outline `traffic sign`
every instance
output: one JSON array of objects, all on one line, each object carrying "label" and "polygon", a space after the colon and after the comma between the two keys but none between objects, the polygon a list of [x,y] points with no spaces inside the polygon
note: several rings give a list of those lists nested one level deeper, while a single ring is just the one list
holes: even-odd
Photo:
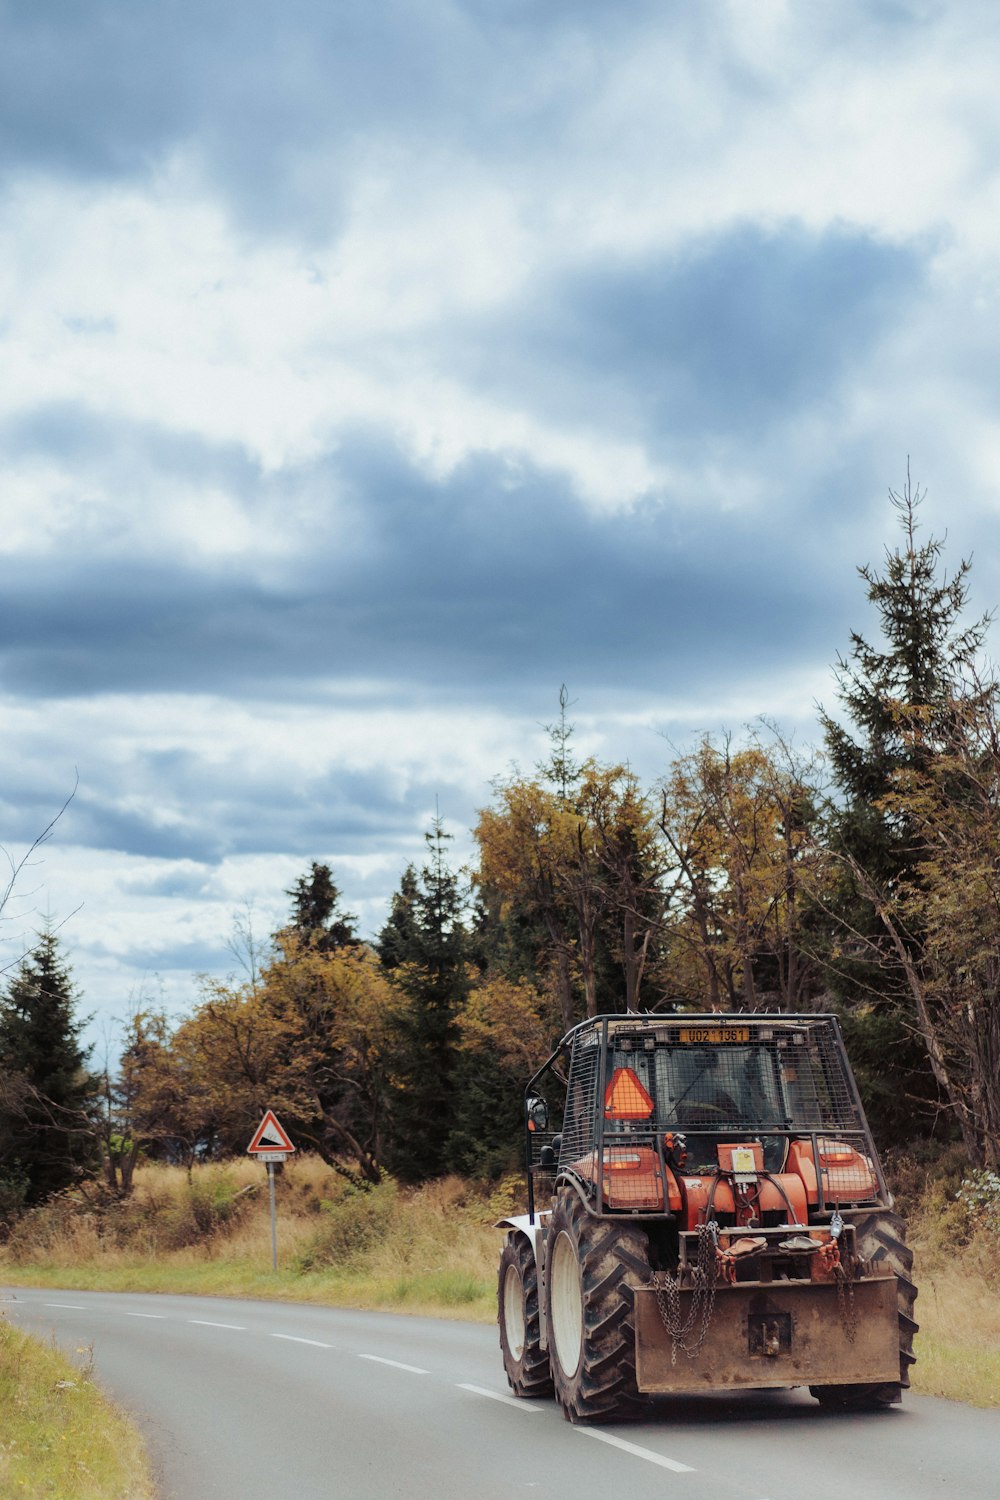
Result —
[{"label": "traffic sign", "polygon": [[294,1153],[296,1149],[272,1110],[268,1109],[256,1131],[252,1140],[247,1149],[247,1153],[265,1161],[283,1161],[287,1155]]}]

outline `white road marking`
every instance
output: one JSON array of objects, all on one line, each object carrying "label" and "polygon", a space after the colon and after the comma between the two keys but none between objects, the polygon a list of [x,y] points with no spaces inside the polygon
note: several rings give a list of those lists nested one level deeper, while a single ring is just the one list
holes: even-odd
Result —
[{"label": "white road marking", "polygon": [[425,1369],[390,1359],[369,1354],[361,1354],[357,1357],[371,1361],[376,1362],[412,1373],[425,1375],[431,1373]]},{"label": "white road marking", "polygon": [[231,1325],[227,1323],[215,1322],[205,1320],[189,1319],[187,1322],[195,1325],[237,1331],[245,1331],[245,1325]]},{"label": "white road marking", "polygon": [[154,1320],[166,1320],[166,1315],[144,1313],[140,1312],[130,1312],[125,1313],[126,1316]]},{"label": "white road marking", "polygon": [[525,1413],[536,1413],[542,1410],[542,1406],[535,1404],[485,1388],[470,1384],[458,1383],[457,1388],[507,1404]]},{"label": "white road marking", "polygon": [[678,1473],[695,1472],[691,1467],[611,1434],[594,1429],[580,1426],[575,1428],[577,1432],[608,1444],[657,1465]]},{"label": "white road marking", "polygon": [[87,1310],[85,1306],[72,1304],[62,1304],[44,1303],[41,1305],[51,1308],[78,1310]]},{"label": "white road marking", "polygon": [[335,1347],[333,1345],[312,1339],[276,1333],[273,1333],[269,1336],[279,1339],[327,1349]]}]

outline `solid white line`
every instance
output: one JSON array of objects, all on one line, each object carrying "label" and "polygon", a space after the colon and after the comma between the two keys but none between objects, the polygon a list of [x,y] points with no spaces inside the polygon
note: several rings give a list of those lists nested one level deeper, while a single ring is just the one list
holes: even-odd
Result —
[{"label": "solid white line", "polygon": [[507,1404],[525,1413],[536,1413],[542,1410],[542,1405],[532,1403],[485,1388],[470,1384],[458,1383],[457,1388]]},{"label": "solid white line", "polygon": [[225,1323],[204,1320],[188,1319],[187,1323],[201,1326],[205,1326],[222,1329],[227,1329],[235,1331],[245,1331],[245,1325],[232,1325]]},{"label": "solid white line", "polygon": [[87,1310],[84,1305],[43,1303],[42,1305],[51,1308],[78,1310]]},{"label": "solid white line", "polygon": [[137,1312],[126,1312],[125,1316],[154,1320],[165,1320],[167,1315],[152,1314]]},{"label": "solid white line", "polygon": [[368,1354],[361,1354],[357,1357],[386,1365],[412,1373],[424,1375],[431,1373],[425,1369],[390,1359]]},{"label": "solid white line", "polygon": [[279,1339],[327,1349],[334,1347],[333,1345],[312,1339],[276,1333],[273,1333],[269,1336]]},{"label": "solid white line", "polygon": [[679,1462],[615,1436],[592,1428],[577,1427],[573,1430],[608,1444],[657,1465],[678,1473],[695,1472],[691,1467]]}]

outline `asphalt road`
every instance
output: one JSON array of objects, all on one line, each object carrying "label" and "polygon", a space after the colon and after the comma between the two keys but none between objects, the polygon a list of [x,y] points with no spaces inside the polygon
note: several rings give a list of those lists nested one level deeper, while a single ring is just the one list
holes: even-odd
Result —
[{"label": "asphalt road", "polygon": [[652,1421],[606,1428],[572,1427],[552,1403],[514,1400],[507,1391],[495,1330],[480,1325],[287,1304],[197,1298],[16,1289],[2,1306],[13,1323],[32,1334],[55,1338],[78,1362],[93,1353],[96,1378],[136,1416],[149,1444],[164,1500],[459,1500],[495,1500],[533,1491],[552,1500],[794,1500],[848,1497],[854,1500],[1000,1500],[1000,1414],[911,1395],[902,1407],[874,1414],[828,1415],[802,1391],[663,1400]]}]

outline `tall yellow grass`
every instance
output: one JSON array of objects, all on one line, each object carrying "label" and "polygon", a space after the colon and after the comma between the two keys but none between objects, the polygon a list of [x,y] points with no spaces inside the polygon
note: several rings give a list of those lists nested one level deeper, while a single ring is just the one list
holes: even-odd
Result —
[{"label": "tall yellow grass", "polygon": [[490,1193],[453,1176],[409,1192],[389,1182],[361,1196],[317,1158],[303,1155],[287,1165],[276,1181],[278,1273],[272,1272],[270,1218],[265,1170],[251,1161],[201,1165],[188,1175],[183,1169],[153,1164],[137,1171],[135,1192],[124,1204],[76,1197],[56,1200],[22,1219],[0,1252],[0,1281],[82,1288],[190,1292],[236,1296],[268,1296],[343,1305],[424,1311],[487,1320],[495,1315],[495,1270],[499,1237],[491,1225],[515,1203],[510,1186]]}]

